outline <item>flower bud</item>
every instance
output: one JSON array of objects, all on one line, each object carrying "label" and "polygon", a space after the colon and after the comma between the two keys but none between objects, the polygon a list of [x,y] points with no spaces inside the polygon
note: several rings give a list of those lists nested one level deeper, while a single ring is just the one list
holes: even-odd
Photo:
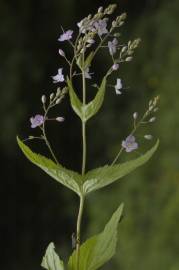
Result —
[{"label": "flower bud", "polygon": [[103,11],[103,7],[102,6],[98,8],[98,13],[104,12]]},{"label": "flower bud", "polygon": [[65,54],[63,50],[61,49],[59,49],[59,54],[63,57],[65,57]]},{"label": "flower bud", "polygon": [[54,93],[51,93],[50,96],[50,100],[53,100],[54,96],[55,96]]},{"label": "flower bud", "polygon": [[128,57],[124,60],[127,62],[128,62],[132,61],[133,57]]},{"label": "flower bud", "polygon": [[148,134],[143,136],[145,137],[144,138],[148,140],[150,140],[154,137],[152,135]]},{"label": "flower bud", "polygon": [[59,104],[61,101],[61,99],[59,98],[56,100],[56,104]]},{"label": "flower bud", "polygon": [[44,105],[46,102],[46,96],[44,95],[42,95],[41,100]]},{"label": "flower bud", "polygon": [[56,93],[56,97],[59,97],[61,95],[61,91],[60,87],[58,87]]},{"label": "flower bud", "polygon": [[123,53],[127,50],[127,46],[123,46],[125,47],[122,47],[121,52]]},{"label": "flower bud", "polygon": [[56,121],[61,122],[62,122],[66,119],[63,117],[56,117]]},{"label": "flower bud", "polygon": [[156,119],[156,117],[153,117],[149,119],[150,124],[151,123],[155,121]]},{"label": "flower bud", "polygon": [[134,112],[133,115],[134,120],[136,120],[138,117],[138,112]]}]

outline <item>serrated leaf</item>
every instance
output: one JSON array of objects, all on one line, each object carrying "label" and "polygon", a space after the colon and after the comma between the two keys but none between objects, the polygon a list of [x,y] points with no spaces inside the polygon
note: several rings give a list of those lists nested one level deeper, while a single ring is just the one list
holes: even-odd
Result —
[{"label": "serrated leaf", "polygon": [[60,259],[56,252],[55,253],[55,248],[54,243],[50,243],[48,247],[47,248],[45,255],[42,260],[41,266],[46,269],[49,270],[64,270],[64,265],[62,260],[60,260]]},{"label": "serrated leaf", "polygon": [[58,165],[51,160],[39,154],[34,153],[34,152],[17,137],[17,141],[19,146],[24,154],[31,162],[39,167],[54,179],[58,181],[60,183],[72,190],[79,195],[81,194],[80,189],[81,184],[82,186],[82,179],[81,175],[76,172],[69,170],[65,168],[61,165],[59,163]]},{"label": "serrated leaf", "polygon": [[85,61],[84,65],[84,69],[88,68],[91,64],[92,58],[93,60],[94,52],[93,50],[92,52],[90,52]]},{"label": "serrated leaf", "polygon": [[141,166],[147,162],[152,156],[157,149],[159,144],[158,140],[155,145],[148,151],[143,155],[136,159],[123,163],[111,166],[108,165],[89,171],[85,176],[83,187],[84,193],[88,193],[99,189],[110,184],[119,179],[125,176],[140,166]]},{"label": "serrated leaf", "polygon": [[70,99],[71,105],[74,111],[81,119],[82,121],[83,119],[83,108],[82,110],[83,105],[82,103],[75,92],[73,88],[72,83],[69,79],[70,78],[67,78],[67,82],[69,90]]},{"label": "serrated leaf", "polygon": [[[120,221],[123,209],[123,204],[121,204],[117,210],[115,212],[109,221],[106,225],[103,231],[99,234],[88,239],[80,248],[80,252],[79,269],[84,270],[95,270],[102,266],[105,263],[110,260],[115,253],[117,241],[117,230],[119,221]],[[69,270],[77,270],[77,259],[76,252],[75,250],[69,260],[68,267]]]},{"label": "serrated leaf", "polygon": [[104,100],[105,91],[106,85],[106,77],[103,78],[105,79],[103,79],[100,87],[95,97],[92,101],[85,105],[82,104],[82,103],[76,94],[73,88],[71,81],[68,78],[67,81],[67,85],[68,83],[70,97],[71,105],[76,114],[80,117],[80,119],[84,122],[88,120],[98,112],[102,105]]},{"label": "serrated leaf", "polygon": [[101,107],[103,103],[104,99],[105,92],[106,86],[106,78],[105,76],[98,91],[94,99],[85,106],[85,120],[88,120],[89,119],[97,113]]}]

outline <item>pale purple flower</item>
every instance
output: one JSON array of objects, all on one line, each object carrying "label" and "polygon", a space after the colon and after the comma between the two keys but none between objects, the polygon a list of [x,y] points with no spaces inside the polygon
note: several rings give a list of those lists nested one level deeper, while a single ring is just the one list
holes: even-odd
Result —
[{"label": "pale purple flower", "polygon": [[58,74],[54,76],[52,76],[53,82],[54,83],[63,82],[64,80],[64,75],[62,74],[62,70],[64,69],[61,68],[59,69],[58,70]]},{"label": "pale purple flower", "polygon": [[125,148],[126,153],[127,152],[131,152],[137,149],[138,147],[138,143],[136,143],[135,138],[133,135],[129,135],[126,139],[122,141],[122,147]]},{"label": "pale purple flower", "polygon": [[112,68],[114,71],[118,70],[119,66],[120,65],[116,63],[114,64],[113,64]]},{"label": "pale purple flower", "polygon": [[44,116],[43,116],[39,114],[38,114],[36,115],[34,116],[36,117],[31,117],[30,120],[31,124],[31,128],[35,128],[42,125],[44,122]]},{"label": "pale purple flower", "polygon": [[107,25],[107,22],[108,18],[103,18],[105,19],[99,20],[98,21],[94,23],[94,25],[97,31],[99,36],[103,36],[101,35],[106,34],[108,33],[107,27],[106,29]]},{"label": "pale purple flower", "polygon": [[118,41],[115,37],[113,40],[108,42],[109,53],[112,55],[114,55],[115,54],[117,50]]},{"label": "pale purple flower", "polygon": [[92,78],[91,75],[93,73],[89,73],[89,68],[88,66],[84,72],[85,74],[85,78],[87,79],[91,79]]},{"label": "pale purple flower", "polygon": [[119,95],[123,93],[119,90],[122,89],[122,83],[120,78],[117,78],[117,81],[115,87],[116,94]]},{"label": "pale purple flower", "polygon": [[60,35],[60,38],[59,36],[58,41],[62,42],[63,41],[70,40],[72,37],[73,31],[71,30],[67,30],[67,31]]}]

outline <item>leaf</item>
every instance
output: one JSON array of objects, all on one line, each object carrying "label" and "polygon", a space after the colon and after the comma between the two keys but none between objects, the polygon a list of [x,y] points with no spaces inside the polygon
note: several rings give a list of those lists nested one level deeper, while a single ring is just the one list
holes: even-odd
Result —
[{"label": "leaf", "polygon": [[83,105],[82,103],[76,94],[73,88],[72,83],[69,79],[68,77],[67,79],[67,83],[68,85],[70,98],[71,104],[72,107],[75,112],[81,119],[83,122],[83,108],[82,110]]},{"label": "leaf", "polygon": [[47,248],[45,255],[42,260],[41,266],[46,269],[49,270],[64,270],[64,265],[62,260],[60,260],[60,259],[56,252],[55,253],[55,248],[54,243],[50,243],[48,247]]},{"label": "leaf", "polygon": [[92,101],[85,105],[82,104],[82,103],[76,94],[73,88],[71,81],[68,78],[67,81],[67,85],[68,83],[70,97],[71,105],[76,114],[80,117],[80,119],[84,122],[88,120],[98,112],[103,103],[104,99],[106,84],[106,77],[103,78],[105,79],[103,79],[100,87],[95,97]]},{"label": "leaf", "polygon": [[91,65],[91,61],[93,60],[94,52],[93,50],[92,52],[90,52],[85,61],[84,65],[84,69],[85,69]]},{"label": "leaf", "polygon": [[155,145],[148,151],[145,154],[138,158],[124,163],[111,166],[107,165],[103,167],[92,170],[88,172],[85,176],[83,187],[84,193],[88,193],[92,191],[96,190],[108,185],[121,178],[128,174],[134,170],[138,167],[141,166],[147,162],[152,156],[157,149],[159,144],[158,140]]},{"label": "leaf", "polygon": [[103,78],[105,79],[103,79],[100,87],[94,99],[85,106],[85,119],[87,120],[89,119],[97,113],[101,107],[103,103],[104,99],[105,92],[106,86],[106,77]]},{"label": "leaf", "polygon": [[[103,231],[99,234],[88,239],[80,248],[80,252],[79,269],[84,270],[96,270],[109,260],[110,260],[115,253],[117,241],[117,232],[118,224],[121,218],[123,209],[123,204],[121,204],[117,210],[115,212],[109,221],[106,225]],[[69,270],[77,270],[77,259],[76,252],[75,250],[69,260],[68,264]]]},{"label": "leaf", "polygon": [[80,192],[80,187],[82,184],[82,180],[81,175],[76,172],[67,169],[62,166],[63,165],[58,164],[58,165],[51,160],[39,154],[37,154],[31,151],[31,149],[27,146],[17,137],[17,140],[18,144],[22,151],[25,155],[31,162],[39,167],[54,179],[65,186],[77,193],[80,197],[81,191]]}]

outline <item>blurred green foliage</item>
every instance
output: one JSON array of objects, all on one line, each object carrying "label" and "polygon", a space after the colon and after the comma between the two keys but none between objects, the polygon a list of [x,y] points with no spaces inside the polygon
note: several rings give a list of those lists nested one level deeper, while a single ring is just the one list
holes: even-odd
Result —
[{"label": "blurred green foliage", "polygon": [[[140,270],[175,270],[179,269],[178,251],[179,247],[179,236],[178,232],[179,220],[179,169],[178,164],[179,134],[178,130],[179,122],[179,96],[178,92],[179,86],[178,70],[179,62],[179,38],[177,34],[178,26],[179,3],[177,0],[167,1],[148,0],[135,3],[131,0],[126,1],[117,1],[121,7],[121,13],[125,9],[129,15],[128,23],[122,30],[122,39],[141,37],[142,42],[133,62],[120,68],[119,75],[130,88],[120,97],[116,97],[114,92],[107,90],[107,98],[99,117],[90,121],[88,133],[88,167],[92,167],[102,164],[113,157],[118,150],[122,138],[128,135],[132,121],[131,116],[134,111],[142,112],[145,108],[149,99],[157,94],[161,95],[160,109],[156,123],[151,126],[153,134],[161,139],[160,149],[154,158],[143,168],[115,184],[89,197],[83,224],[84,235],[99,232],[115,208],[123,201],[125,205],[125,215],[119,229],[120,239],[116,257],[107,267],[125,270],[133,269]],[[78,203],[74,195],[54,182],[26,161],[16,146],[15,137],[17,133],[24,137],[30,134],[29,117],[39,111],[40,98],[43,93],[53,90],[50,76],[55,74],[61,60],[58,56],[58,44],[57,40],[61,24],[66,28],[74,28],[76,22],[100,5],[110,3],[111,1],[54,0],[50,1],[17,0],[13,2],[0,0],[0,36],[1,40],[0,89],[1,130],[0,137],[1,161],[1,179],[2,183],[1,194],[1,233],[2,259],[0,264],[3,269],[14,270],[29,269],[40,269],[41,258],[48,243],[53,240],[58,247],[61,255],[67,256],[71,250],[71,235],[74,230]],[[58,154],[66,166],[74,169],[79,170],[81,161],[80,142],[79,122],[68,106],[68,99],[61,108],[59,114],[65,116],[66,120],[63,126],[50,125],[48,132],[51,139],[58,150]],[[103,68],[104,55],[100,54],[94,72],[98,76],[98,70]],[[33,148],[44,153],[45,147],[33,144]],[[140,130],[138,139],[140,144],[145,144],[140,137],[145,131]]]}]

